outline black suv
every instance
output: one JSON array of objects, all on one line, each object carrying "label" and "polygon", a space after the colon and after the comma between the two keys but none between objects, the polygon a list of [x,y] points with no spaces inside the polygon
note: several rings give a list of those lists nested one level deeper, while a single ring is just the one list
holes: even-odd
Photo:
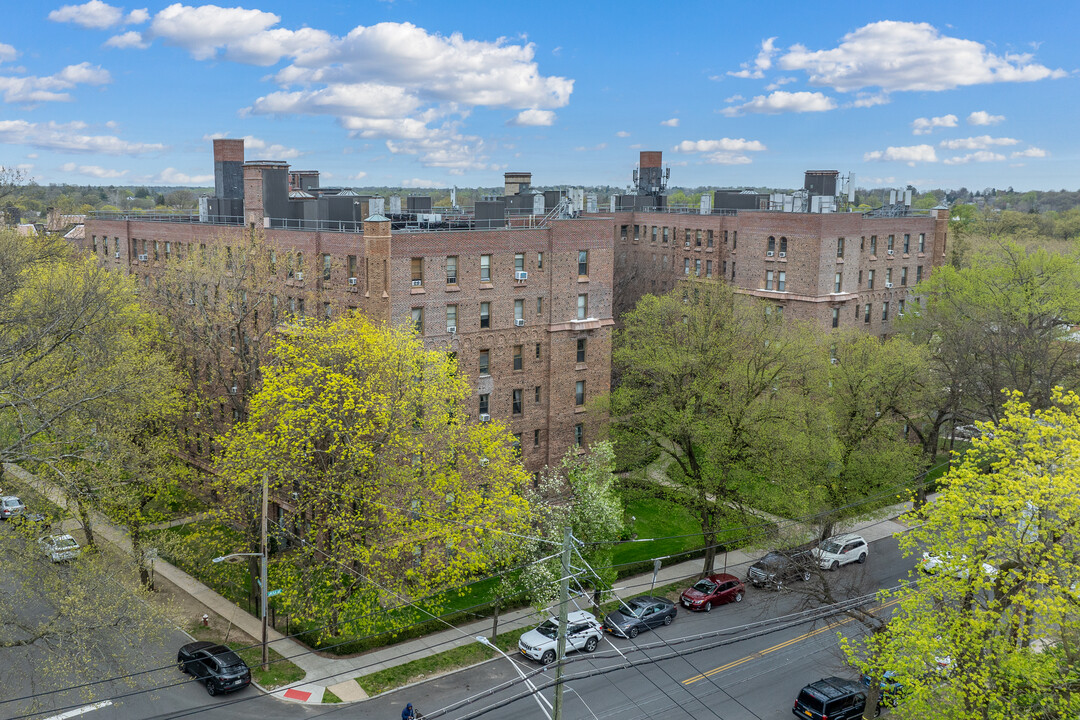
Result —
[{"label": "black suv", "polygon": [[807,549],[771,551],[749,567],[746,581],[756,587],[767,587],[778,589],[786,584],[798,580],[807,581],[811,578],[812,569],[816,564],[813,558]]},{"label": "black suv", "polygon": [[[866,703],[866,691],[857,681],[834,677],[829,677],[810,684],[803,688],[796,699],[793,709],[793,714],[799,717],[814,720],[852,720],[862,717]],[[876,718],[880,713],[880,707],[873,712]]]},{"label": "black suv", "polygon": [[230,692],[241,689],[249,685],[251,681],[251,673],[245,662],[233,651],[226,646],[204,641],[188,643],[178,651],[177,658],[178,667],[181,672],[188,673],[204,683],[208,694],[212,696],[220,692]]}]

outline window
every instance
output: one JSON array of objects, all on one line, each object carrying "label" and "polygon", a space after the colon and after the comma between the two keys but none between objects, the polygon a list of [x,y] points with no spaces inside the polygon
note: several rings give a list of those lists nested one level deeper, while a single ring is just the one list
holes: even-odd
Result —
[{"label": "window", "polygon": [[534,386],[534,402],[538,404],[541,402],[541,386]]},{"label": "window", "polygon": [[[153,257],[154,261],[159,260],[159,241],[155,240],[153,243]],[[229,264],[231,270],[231,260]],[[231,248],[227,248],[226,249],[231,251]]]},{"label": "window", "polygon": [[480,260],[480,280],[484,283],[491,283],[491,255],[481,255]]},{"label": "window", "polygon": [[775,237],[769,235],[767,242],[767,253],[775,253],[776,248],[776,244]]},{"label": "window", "polygon": [[621,225],[620,232],[620,237],[622,241],[626,241],[628,236],[628,225]]},{"label": "window", "polygon": [[512,415],[521,415],[523,411],[523,389],[512,389]]},{"label": "window", "polygon": [[666,254],[662,256],[662,267],[665,272],[668,266],[668,257]]},{"label": "window", "polygon": [[356,255],[347,255],[347,265],[348,277],[354,279],[357,277],[357,259]]},{"label": "window", "polygon": [[586,363],[586,352],[587,338],[577,338],[576,359],[576,363]]},{"label": "window", "polygon": [[422,285],[423,281],[423,258],[411,258],[411,278],[413,285]]},{"label": "window", "polygon": [[882,321],[885,322],[888,320],[889,308],[889,301],[884,301],[882,307]]},{"label": "window", "polygon": [[97,237],[96,235],[92,235],[92,251],[95,253],[99,252],[98,251],[98,246]]},{"label": "window", "polygon": [[892,282],[892,268],[888,268],[886,271],[886,286],[890,285]]},{"label": "window", "polygon": [[779,271],[778,275],[777,288],[778,291],[786,291],[786,271]]},{"label": "window", "polygon": [[871,303],[866,303],[864,307],[864,323],[868,324],[870,323]]},{"label": "window", "polygon": [[479,375],[488,375],[490,368],[490,353],[488,349],[484,349],[479,351],[478,368]]},{"label": "window", "polygon": [[773,285],[774,271],[768,269],[766,272],[765,286],[764,290],[773,290]]},{"label": "window", "polygon": [[875,234],[870,237],[870,255],[876,255],[876,249],[877,239]]},{"label": "window", "polygon": [[887,250],[891,252],[894,250],[894,246],[895,236],[890,234],[887,241]]},{"label": "window", "polygon": [[702,248],[702,237],[703,233],[700,229],[695,231],[695,247]]},{"label": "window", "polygon": [[323,266],[323,272],[322,277],[323,281],[331,281],[331,254],[322,254]]},{"label": "window", "polygon": [[323,313],[324,319],[330,320],[332,316],[331,303],[327,301],[323,301]]},{"label": "window", "polygon": [[543,297],[537,297],[536,306],[536,313],[538,316],[543,314]]},{"label": "window", "polygon": [[780,242],[779,249],[782,256],[786,255],[787,249],[787,237],[781,237]]},{"label": "window", "polygon": [[684,275],[689,276],[690,270],[690,258],[684,258]]},{"label": "window", "polygon": [[481,329],[490,328],[490,302],[480,302],[480,325]]},{"label": "window", "polygon": [[588,250],[579,250],[578,257],[578,276],[588,276]]},{"label": "window", "polygon": [[837,272],[834,276],[834,293],[840,293],[842,285],[842,272]]},{"label": "window", "polygon": [[515,271],[524,271],[525,257],[524,253],[516,253],[514,259],[514,263]]},{"label": "window", "polygon": [[540,447],[540,429],[534,429],[533,438],[533,447]]},{"label": "window", "polygon": [[844,257],[844,252],[845,238],[841,237],[837,239],[837,257]]},{"label": "window", "polygon": [[906,267],[901,268],[901,273],[900,280],[901,286],[906,286],[907,282],[908,268]]},{"label": "window", "polygon": [[540,344],[539,342],[535,344],[535,358],[536,360],[540,360],[541,356],[541,342]]},{"label": "window", "polygon": [[479,395],[478,410],[480,414],[489,414],[489,394],[484,393]]},{"label": "window", "polygon": [[583,424],[579,423],[575,425],[574,434],[575,432],[575,445],[579,447],[583,445]]},{"label": "window", "polygon": [[669,240],[669,229],[666,225],[662,229],[662,243],[667,244]]},{"label": "window", "polygon": [[655,244],[657,242],[658,234],[658,230],[657,226],[651,226],[651,242]]},{"label": "window", "polygon": [[524,299],[514,299],[514,310],[515,324],[518,325],[523,324],[524,320]]},{"label": "window", "polygon": [[278,318],[278,304],[279,306],[278,296],[274,295],[271,295],[271,318],[272,322],[276,323]]},{"label": "window", "polygon": [[910,233],[904,233],[903,252],[904,254],[908,254],[910,251],[910,241],[911,237]]},{"label": "window", "polygon": [[635,223],[634,228],[633,240],[636,244],[640,239],[640,226]]},{"label": "window", "polygon": [[537,269],[542,271],[543,267],[543,256],[544,256],[543,252],[537,252]]},{"label": "window", "polygon": [[901,298],[898,302],[898,316],[903,316],[905,308],[905,300]]},{"label": "window", "polygon": [[832,308],[831,315],[832,313],[832,328],[837,328],[839,324],[839,315],[840,311],[839,308]]},{"label": "window", "polygon": [[706,277],[712,277],[712,269],[713,261],[710,259],[706,261]]},{"label": "window", "polygon": [[412,308],[411,314],[413,326],[417,333],[423,334],[424,330],[424,311],[422,307]]},{"label": "window", "polygon": [[297,312],[301,317],[305,316],[305,299],[301,297],[302,298],[297,298]]},{"label": "window", "polygon": [[733,230],[735,231],[732,231],[732,250],[736,250],[737,248],[737,230]]},{"label": "window", "polygon": [[875,270],[869,270],[867,275],[868,279],[867,285],[868,289],[874,289],[874,282]]},{"label": "window", "polygon": [[702,269],[702,262],[699,258],[695,260],[695,276],[700,277]]},{"label": "window", "polygon": [[523,347],[521,344],[513,346],[513,370],[518,371],[523,370],[523,356],[522,351]]},{"label": "window", "polygon": [[446,283],[449,285],[457,284],[458,280],[458,256],[448,256],[446,259]]},{"label": "window", "polygon": [[582,320],[586,319],[588,315],[588,294],[579,294],[577,300],[577,319]]},{"label": "window", "polygon": [[735,261],[732,261],[731,266],[731,277],[732,281],[734,281],[736,277],[736,265]]},{"label": "window", "polygon": [[917,285],[920,281],[921,283],[922,275],[922,266],[917,266],[916,271],[916,283]]},{"label": "window", "polygon": [[302,272],[304,268],[303,256],[303,252],[296,252],[296,271]]},{"label": "window", "polygon": [[706,248],[713,248],[714,244],[714,230],[706,230]]},{"label": "window", "polygon": [[165,254],[165,259],[168,260],[171,258],[171,242],[167,240],[164,244]]},{"label": "window", "polygon": [[585,399],[585,380],[580,380],[575,382],[575,405],[580,407],[584,405]]},{"label": "window", "polygon": [[455,304],[446,306],[446,316],[447,332],[457,332],[457,314],[458,306]]},{"label": "window", "polygon": [[918,239],[918,252],[923,254],[925,247],[925,233],[920,233]]}]

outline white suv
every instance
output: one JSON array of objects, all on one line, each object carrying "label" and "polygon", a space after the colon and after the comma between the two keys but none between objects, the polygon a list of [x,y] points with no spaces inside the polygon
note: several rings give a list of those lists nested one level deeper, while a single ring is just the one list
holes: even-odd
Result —
[{"label": "white suv", "polygon": [[78,543],[70,534],[44,536],[38,540],[41,547],[54,563],[62,562],[76,559],[80,556],[81,549]]},{"label": "white suv", "polygon": [[[519,650],[525,655],[546,665],[555,662],[559,619],[552,616],[536,628],[525,633],[519,639]],[[585,611],[568,612],[566,652],[581,650],[589,653],[595,650],[603,636],[601,625],[593,615]]]},{"label": "white suv", "polygon": [[864,538],[858,535],[846,534],[831,537],[821,542],[818,546],[810,551],[822,569],[834,570],[841,566],[854,562],[864,563],[868,554],[868,545]]}]

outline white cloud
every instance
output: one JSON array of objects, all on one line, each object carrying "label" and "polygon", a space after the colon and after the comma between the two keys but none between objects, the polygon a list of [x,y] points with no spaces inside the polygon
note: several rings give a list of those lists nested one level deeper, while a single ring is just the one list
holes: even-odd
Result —
[{"label": "white cloud", "polygon": [[[284,160],[297,158],[302,154],[299,150],[275,143],[269,143],[262,139],[249,135],[241,137],[245,144],[245,156],[250,150],[262,155],[264,159]],[[228,133],[214,133],[203,136],[203,141],[229,137]]]},{"label": "white cloud", "polygon": [[622,138],[626,138],[631,136],[631,133],[630,133],[626,131],[618,131],[615,133],[616,137]]},{"label": "white cloud", "polygon": [[1047,157],[1048,153],[1043,149],[1033,146],[1021,151],[1012,152],[1011,157],[1013,159],[1026,157],[1031,158],[1042,158]]},{"label": "white cloud", "polygon": [[744,96],[740,94],[734,94],[724,99],[724,103],[730,103],[737,102],[745,100]]},{"label": "white cloud", "polygon": [[150,18],[150,14],[146,8],[132,10],[125,19],[125,24],[141,24],[147,22]]},{"label": "white cloud", "polygon": [[50,122],[45,124],[33,123],[23,120],[0,120],[0,143],[29,145],[37,148],[72,153],[97,153],[115,155],[133,155],[157,152],[165,149],[165,145],[123,141],[119,137],[104,135],[85,135],[78,132],[86,127],[85,123],[78,121],[67,123]]},{"label": "white cloud", "polygon": [[883,92],[877,93],[858,93],[857,99],[850,104],[854,107],[861,108],[870,107],[887,104],[891,102],[890,94]]},{"label": "white cloud", "polygon": [[1065,70],[1049,68],[1034,62],[1030,54],[993,54],[980,42],[945,36],[928,23],[881,21],[866,25],[844,36],[836,48],[812,52],[802,45],[793,46],[777,60],[777,65],[786,70],[801,70],[807,73],[812,84],[830,87],[841,92],[877,87],[885,91],[939,91],[963,86],[999,82],[1023,82],[1066,76]]},{"label": "white cloud", "polygon": [[76,165],[76,163],[69,162],[59,167],[62,171],[70,173],[75,172],[84,175],[102,179],[116,178],[124,176],[129,171],[125,170],[120,171],[107,169],[94,165]]},{"label": "white cloud", "polygon": [[760,95],[741,105],[725,108],[720,112],[724,115],[731,117],[749,113],[756,114],[777,114],[791,112],[797,113],[826,111],[836,108],[836,102],[820,92],[811,92],[803,91],[797,92],[775,91],[766,96]]},{"label": "white cloud", "polygon": [[[167,44],[180,47],[188,51],[195,59],[204,60],[213,58],[220,48],[255,40],[263,33],[280,21],[280,17],[272,13],[238,7],[228,8],[212,5],[193,7],[175,3],[166,7],[154,16],[149,29],[150,36],[162,39]],[[277,57],[261,64],[270,64],[281,57],[279,52]]]},{"label": "white cloud", "polygon": [[556,115],[553,111],[548,110],[528,109],[519,113],[507,123],[508,125],[519,126],[551,126],[554,122]]},{"label": "white cloud", "polygon": [[671,118],[660,122],[660,125],[670,127],[679,127],[679,118]]},{"label": "white cloud", "polygon": [[98,0],[91,0],[81,5],[65,5],[60,8],[49,13],[48,19],[57,22],[72,22],[87,28],[98,29],[104,29],[120,23],[123,16],[122,9],[107,4]]},{"label": "white cloud", "polygon": [[917,118],[911,123],[913,135],[924,135],[929,134],[936,128],[949,128],[956,127],[958,122],[957,116],[953,114],[946,114],[948,115],[928,118],[923,117]]},{"label": "white cloud", "polygon": [[214,174],[198,175],[190,175],[177,171],[175,168],[167,167],[156,176],[152,180],[157,183],[172,185],[192,185],[197,186],[206,185],[214,181]]},{"label": "white cloud", "polygon": [[[24,173],[28,173],[32,171],[35,165],[28,163],[21,163],[16,165],[16,170],[20,171]],[[36,157],[36,155],[31,154],[27,157]]]},{"label": "white cloud", "polygon": [[761,48],[757,56],[753,62],[742,63],[740,66],[742,69],[738,71],[729,71],[727,74],[734,77],[753,79],[760,79],[764,76],[764,72],[772,67],[772,58],[776,51],[774,44],[777,37],[772,37],[766,39],[761,42]]},{"label": "white cloud", "polygon": [[78,84],[91,85],[101,85],[111,82],[111,74],[99,66],[84,62],[77,65],[69,65],[54,75],[41,77],[35,76],[0,76],[0,90],[6,103],[31,103],[65,101],[71,101],[71,95],[65,91],[75,88]]},{"label": "white cloud", "polygon": [[718,152],[705,155],[704,160],[707,164],[728,165],[735,165],[750,164],[753,160],[748,156],[740,153],[722,152]]},{"label": "white cloud", "polygon": [[121,49],[133,48],[140,49],[144,49],[150,46],[149,41],[145,40],[141,33],[134,31],[130,31],[111,37],[103,44],[107,47],[111,47]]},{"label": "white cloud", "polygon": [[1010,146],[1020,144],[1019,140],[1007,137],[993,137],[986,135],[957,139],[945,140],[940,143],[940,147],[952,150],[974,150],[985,149],[994,146]]},{"label": "white cloud", "polygon": [[442,184],[434,180],[415,178],[401,180],[401,186],[404,187],[418,188],[429,187],[440,187]]},{"label": "white cloud", "polygon": [[16,49],[12,46],[4,43],[0,43],[0,62],[9,62],[15,59],[17,55]]},{"label": "white cloud", "polygon": [[967,123],[971,125],[982,126],[995,125],[1005,121],[1005,116],[1001,115],[993,115],[985,111],[973,111],[967,118]]},{"label": "white cloud", "polygon": [[933,146],[925,144],[910,146],[889,147],[883,151],[873,151],[865,153],[863,157],[864,161],[893,161],[904,162],[912,166],[919,162],[936,162],[937,158]]},{"label": "white cloud", "polygon": [[592,147],[580,146],[573,148],[577,152],[583,152],[598,151],[606,149],[607,145],[606,143],[600,143]]},{"label": "white cloud", "polygon": [[356,173],[347,177],[346,179],[355,181],[359,181],[366,177],[367,173],[363,171],[360,171]]},{"label": "white cloud", "polygon": [[789,83],[796,82],[798,78],[794,77],[780,77],[765,86],[765,90],[770,91],[777,89]]},{"label": "white cloud", "polygon": [[990,162],[1003,161],[1007,158],[1003,155],[985,150],[982,150],[965,155],[947,158],[943,161],[945,165],[952,165],[967,164],[973,162]]},{"label": "white cloud", "polygon": [[766,151],[766,146],[758,140],[747,140],[742,138],[734,139],[725,137],[717,140],[700,140],[696,141],[684,140],[673,148],[675,153],[692,153],[726,151]]}]

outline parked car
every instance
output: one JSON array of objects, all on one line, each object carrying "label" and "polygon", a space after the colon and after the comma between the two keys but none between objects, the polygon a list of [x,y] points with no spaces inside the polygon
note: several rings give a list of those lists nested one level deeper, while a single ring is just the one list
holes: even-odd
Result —
[{"label": "parked car", "polygon": [[[536,628],[525,633],[519,639],[519,651],[526,656],[547,665],[555,661],[558,635],[559,619],[552,616]],[[603,636],[601,624],[591,613],[584,611],[568,612],[567,638],[566,647],[567,652],[581,650],[593,653]]]},{"label": "parked car", "polygon": [[0,498],[0,519],[6,520],[23,511],[26,507],[17,496],[4,496]]},{"label": "parked car", "polygon": [[39,538],[38,543],[54,563],[73,560],[79,557],[81,549],[77,541],[70,534],[64,534],[60,535],[50,535]]},{"label": "parked car", "polygon": [[766,587],[778,589],[789,583],[797,580],[808,581],[811,576],[811,570],[816,564],[815,560],[807,550],[788,550],[772,551],[749,567],[747,581],[756,587]]},{"label": "parked car", "polygon": [[700,580],[691,587],[683,591],[680,600],[682,605],[689,609],[710,612],[713,606],[733,602],[741,602],[745,592],[745,586],[735,575],[720,573],[707,576]]},{"label": "parked car", "polygon": [[[800,691],[793,708],[793,715],[814,720],[853,720],[862,716],[866,705],[866,691],[857,681],[834,677],[829,677],[807,685]],[[880,713],[880,705],[873,713],[876,718]]]},{"label": "parked car", "polygon": [[[882,675],[879,683],[880,695],[879,704],[895,707],[902,696],[904,691],[902,684],[895,680],[895,672],[891,670],[887,670]],[[863,674],[861,679],[863,686],[869,688],[871,684],[871,677],[867,674]]]},{"label": "parked car", "polygon": [[677,613],[677,606],[667,599],[650,596],[640,596],[624,602],[618,610],[606,616],[603,625],[604,630],[613,634],[629,638],[636,638],[640,631],[649,629],[662,625],[670,625]]},{"label": "parked car", "polygon": [[836,570],[841,566],[855,562],[864,563],[867,557],[869,548],[867,543],[863,537],[853,534],[845,534],[828,538],[812,549],[811,553],[822,569]]},{"label": "parked car", "polygon": [[35,512],[24,511],[11,516],[11,522],[13,526],[23,527],[34,530],[48,530],[52,525],[52,520],[49,516]]},{"label": "parked car", "polygon": [[179,671],[192,675],[198,681],[203,682],[209,695],[213,696],[220,692],[232,692],[248,686],[252,680],[250,670],[246,664],[234,651],[223,645],[205,641],[199,641],[186,644],[178,650],[177,659]]},{"label": "parked car", "polygon": [[[969,575],[967,556],[962,555],[955,561],[951,553],[946,553],[942,555],[935,555],[924,551],[920,565],[920,569],[927,574],[934,574],[941,570],[950,570],[952,576],[958,579],[965,580]],[[982,573],[989,578],[997,576],[998,569],[987,563],[982,563]]]}]

